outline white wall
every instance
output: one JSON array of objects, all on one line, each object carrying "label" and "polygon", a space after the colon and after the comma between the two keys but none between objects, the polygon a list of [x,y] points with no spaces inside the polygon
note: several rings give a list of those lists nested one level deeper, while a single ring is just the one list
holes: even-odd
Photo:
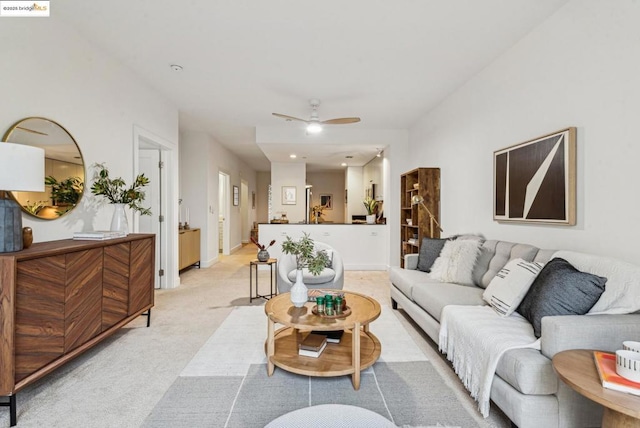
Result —
[{"label": "white wall", "polygon": [[362,203],[363,196],[365,192],[363,185],[363,167],[357,166],[359,167],[347,167],[345,173],[347,188],[347,203],[346,222],[351,222],[352,215],[366,215],[366,210]]},{"label": "white wall", "polygon": [[[230,214],[228,218],[230,234],[229,241],[231,251],[241,248],[243,239],[249,239],[242,236],[242,224],[241,205],[235,206],[231,203],[233,185],[240,187],[243,180],[247,183],[247,190],[249,194],[256,189],[256,172],[248,166],[208,134],[195,131],[180,131],[180,167],[181,173],[180,194],[183,201],[182,206],[190,208],[190,224],[192,228],[201,227],[201,259],[204,267],[209,266],[217,260],[219,247],[218,219],[220,214],[219,209],[219,172],[223,172],[229,175],[230,183],[229,196]],[[255,219],[255,210],[249,208],[247,221],[251,224]],[[245,204],[249,201],[245,198],[241,201]]]},{"label": "white wall", "polygon": [[256,209],[255,213],[256,219],[259,223],[266,223],[270,220],[268,217],[268,189],[271,182],[271,172],[258,172],[257,175],[256,198]]},{"label": "white wall", "polygon": [[[614,1],[585,0],[570,2],[432,111],[411,129],[409,141],[411,167],[441,167],[441,217],[445,236],[461,232],[482,232],[489,238],[529,243],[544,248],[560,248],[614,256],[640,265],[639,225],[640,217],[640,197],[636,189],[640,179],[640,144],[637,127],[640,110],[640,3],[632,0]],[[577,226],[570,227],[500,224],[492,220],[492,152],[569,126],[577,126]]]},{"label": "white wall", "polygon": [[[40,116],[52,119],[66,128],[77,142],[84,158],[87,176],[91,178],[93,171],[88,167],[96,162],[105,163],[113,176],[122,176],[129,184],[134,177],[133,125],[153,133],[174,144],[178,145],[178,110],[172,103],[98,48],[90,44],[56,17],[38,19],[1,19],[0,38],[4,60],[0,77],[0,89],[4,102],[0,103],[0,129],[6,130],[19,119],[31,116]],[[78,208],[58,220],[46,221],[23,216],[23,224],[33,228],[35,242],[70,238],[75,230],[109,229],[113,208],[94,196],[87,189]],[[177,241],[169,253],[177,264]],[[178,170],[170,180],[177,182]],[[135,224],[129,212],[129,224]],[[175,277],[166,284],[171,286]]]},{"label": "white wall", "polygon": [[332,194],[332,210],[324,209],[322,217],[324,221],[336,223],[341,223],[345,222],[345,205],[344,201],[345,183],[344,171],[340,170],[338,171],[312,172],[307,172],[306,177],[306,183],[313,185],[312,190],[311,207],[320,205],[320,194]]},{"label": "white wall", "polygon": [[[272,199],[272,215],[279,219],[282,213],[286,213],[290,223],[296,223],[305,221],[305,191],[306,165],[303,163],[293,163],[271,162],[271,169]],[[282,186],[291,186],[296,187],[296,203],[293,205],[282,205]]]}]

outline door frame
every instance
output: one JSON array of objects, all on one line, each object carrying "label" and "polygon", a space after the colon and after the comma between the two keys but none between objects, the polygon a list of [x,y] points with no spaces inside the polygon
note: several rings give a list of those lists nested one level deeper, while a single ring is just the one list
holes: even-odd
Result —
[{"label": "door frame", "polygon": [[[178,230],[177,220],[178,216],[178,151],[177,145],[137,125],[133,125],[133,155],[134,177],[139,174],[139,151],[141,147],[148,148],[157,148],[162,152],[161,157],[164,163],[164,172],[161,176],[161,182],[160,186],[162,206],[160,215],[164,215],[164,221],[160,226],[165,245],[160,248],[161,259],[165,261],[165,280],[161,288],[174,288],[180,285],[178,266],[178,234],[172,232]],[[133,224],[134,233],[139,231],[139,214],[135,214]]]},{"label": "door frame", "polygon": [[222,254],[225,255],[230,255],[230,215],[231,211],[230,207],[231,189],[231,178],[230,174],[220,169],[218,172],[218,177],[220,181],[218,188],[223,190],[219,196],[219,212],[221,212],[223,216],[223,236],[222,243],[223,241]]}]

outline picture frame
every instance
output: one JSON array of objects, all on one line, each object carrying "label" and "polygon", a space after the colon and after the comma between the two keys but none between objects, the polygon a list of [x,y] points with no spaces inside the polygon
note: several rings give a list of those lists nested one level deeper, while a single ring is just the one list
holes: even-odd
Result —
[{"label": "picture frame", "polygon": [[282,186],[282,205],[296,205],[296,192],[297,188],[294,186]]},{"label": "picture frame", "polygon": [[494,178],[494,220],[500,222],[538,223],[560,225],[576,225],[576,127],[570,127],[519,144],[495,151],[493,172]]},{"label": "picture frame", "polygon": [[320,194],[320,205],[325,207],[324,208],[328,210],[333,210],[333,195],[331,194]]},{"label": "picture frame", "polygon": [[238,206],[239,204],[239,190],[238,186],[233,185],[233,204],[234,206]]}]

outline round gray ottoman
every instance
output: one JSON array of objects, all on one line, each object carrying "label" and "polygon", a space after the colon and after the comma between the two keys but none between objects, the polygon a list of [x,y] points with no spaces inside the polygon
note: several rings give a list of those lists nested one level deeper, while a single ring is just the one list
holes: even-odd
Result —
[{"label": "round gray ottoman", "polygon": [[350,405],[334,404],[328,404],[308,407],[296,410],[281,416],[267,424],[265,428],[379,428],[396,428],[395,424],[377,413],[366,409]]}]

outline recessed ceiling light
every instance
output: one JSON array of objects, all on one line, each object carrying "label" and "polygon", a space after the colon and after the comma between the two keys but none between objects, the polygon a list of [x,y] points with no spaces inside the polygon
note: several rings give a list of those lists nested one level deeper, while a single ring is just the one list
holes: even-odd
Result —
[{"label": "recessed ceiling light", "polygon": [[289,157],[293,159],[297,158],[297,155],[295,154],[290,154]]},{"label": "recessed ceiling light", "polygon": [[343,163],[345,162],[341,163],[341,166],[345,167],[346,165],[347,167],[347,163]]},{"label": "recessed ceiling light", "polygon": [[183,70],[183,67],[181,65],[175,64],[171,64],[170,67],[172,70],[178,72]]}]

